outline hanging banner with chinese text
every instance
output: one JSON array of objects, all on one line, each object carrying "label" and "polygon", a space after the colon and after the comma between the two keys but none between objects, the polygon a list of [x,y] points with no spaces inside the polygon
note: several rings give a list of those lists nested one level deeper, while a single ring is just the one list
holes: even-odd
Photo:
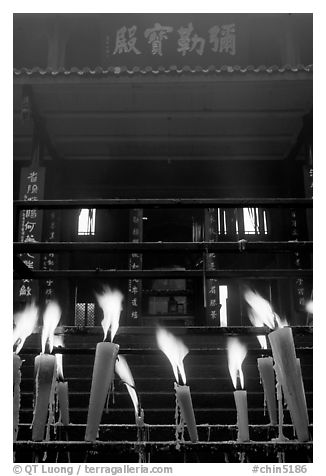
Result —
[{"label": "hanging banner with chinese text", "polygon": [[[208,325],[220,325],[220,316],[219,312],[220,308],[219,301],[218,280],[214,279],[206,279],[206,321]],[[205,209],[204,227],[205,225],[205,241],[210,242],[217,242],[217,210],[214,208]],[[210,271],[216,269],[216,253],[207,253],[206,258],[206,269]]]},{"label": "hanging banner with chinese text", "polygon": [[[19,199],[29,201],[36,201],[42,199],[44,196],[45,167],[32,166],[21,168],[20,187]],[[43,211],[36,209],[29,209],[20,211],[18,231],[19,231],[18,241],[25,242],[36,242],[41,241],[43,221]],[[30,279],[23,279],[16,282],[14,288],[14,301],[26,302],[33,299],[38,300],[39,296],[39,289],[38,282]],[[35,253],[25,253],[20,255],[20,258],[25,265],[32,270],[40,268],[40,255]]]},{"label": "hanging banner with chinese text", "polygon": [[[58,211],[51,210],[47,212],[44,218],[45,224],[45,238],[44,238],[46,242],[53,242],[58,241]],[[45,280],[44,286],[42,286],[42,293],[45,297],[45,303],[52,299],[56,298],[55,287],[55,282],[51,277]],[[57,268],[57,256],[54,252],[50,252],[42,255],[42,269],[51,271]]]},{"label": "hanging banner with chinese text", "polygon": [[[128,281],[128,307],[127,305],[128,318],[132,320],[137,320],[141,315],[141,300],[142,284],[140,279],[132,279]],[[142,242],[143,238],[143,209],[132,209],[130,212],[130,241],[134,243]],[[142,254],[136,253],[132,253],[129,257],[129,270],[138,270],[142,268]]]}]

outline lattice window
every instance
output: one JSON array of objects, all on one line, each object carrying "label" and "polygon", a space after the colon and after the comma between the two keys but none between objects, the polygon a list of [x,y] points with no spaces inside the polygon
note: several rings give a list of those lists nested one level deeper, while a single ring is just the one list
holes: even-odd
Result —
[{"label": "lattice window", "polygon": [[93,303],[78,302],[75,306],[75,326],[95,326],[95,304]]}]

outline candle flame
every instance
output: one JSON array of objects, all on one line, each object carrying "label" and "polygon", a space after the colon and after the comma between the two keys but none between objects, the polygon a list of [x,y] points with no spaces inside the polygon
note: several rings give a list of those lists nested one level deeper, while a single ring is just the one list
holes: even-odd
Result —
[{"label": "candle flame", "polygon": [[247,354],[247,350],[246,346],[239,341],[238,338],[232,337],[227,340],[228,360],[228,366],[233,385],[236,390],[237,386],[237,377],[239,376],[241,387],[243,390],[244,386],[244,377],[242,369],[242,364]]},{"label": "candle flame", "polygon": [[271,329],[275,329],[275,319],[277,315],[273,311],[270,303],[261,296],[256,292],[251,290],[247,290],[244,294],[245,299],[251,308],[249,313],[249,317],[251,321],[254,325],[258,327],[266,325]]},{"label": "candle flame", "polygon": [[313,302],[314,301],[310,300],[306,302],[305,308],[308,313],[313,314]]},{"label": "candle flame", "polygon": [[178,370],[179,370],[183,384],[186,384],[186,378],[183,361],[184,357],[189,353],[189,350],[182,341],[163,328],[159,327],[156,334],[158,346],[163,353],[167,356],[172,366],[175,378],[177,383],[179,383]]},{"label": "candle flame", "polygon": [[[255,313],[254,313],[250,308],[248,312],[249,318],[254,327],[260,327],[261,325],[261,323],[259,319]],[[257,335],[257,338],[260,344],[262,349],[267,349],[267,343],[266,336],[262,335]]]},{"label": "candle flame", "polygon": [[117,358],[115,365],[115,370],[124,384],[125,384],[130,396],[133,403],[136,415],[138,415],[139,411],[139,403],[137,394],[135,388],[135,383],[126,359],[120,354]]},{"label": "candle flame", "polygon": [[[56,360],[57,372],[57,376],[60,380],[64,380],[63,371],[63,355],[60,353],[56,353],[55,356]],[[64,341],[62,336],[59,336],[55,335],[53,341],[53,346],[56,347],[64,347]]]},{"label": "candle flame", "polygon": [[54,333],[57,326],[60,320],[61,314],[61,309],[56,301],[50,301],[47,305],[43,317],[42,342],[42,353],[46,352],[45,351],[46,343],[48,342],[50,354],[52,352],[54,343]]},{"label": "candle flame", "polygon": [[33,332],[37,323],[38,317],[38,308],[33,301],[31,304],[27,304],[24,310],[14,315],[14,319],[15,327],[13,333],[13,345],[17,344],[15,352],[17,354],[19,353],[23,346],[27,337]]},{"label": "candle flame", "polygon": [[122,309],[122,304],[123,296],[121,292],[117,290],[112,290],[108,287],[105,287],[102,294],[96,294],[99,306],[103,309],[103,319],[101,323],[104,333],[104,337],[103,341],[105,341],[109,328],[111,331],[111,342],[113,342],[114,337],[119,327],[120,316]]}]

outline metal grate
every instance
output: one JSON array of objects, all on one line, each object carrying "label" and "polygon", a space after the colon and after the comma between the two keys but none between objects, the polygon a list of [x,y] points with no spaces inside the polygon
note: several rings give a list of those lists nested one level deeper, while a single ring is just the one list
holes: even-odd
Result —
[{"label": "metal grate", "polygon": [[86,307],[86,303],[76,303],[75,308],[75,326],[85,326],[85,321]]},{"label": "metal grate", "polygon": [[95,304],[93,303],[88,303],[87,306],[87,310],[86,314],[87,320],[87,326],[95,326]]}]

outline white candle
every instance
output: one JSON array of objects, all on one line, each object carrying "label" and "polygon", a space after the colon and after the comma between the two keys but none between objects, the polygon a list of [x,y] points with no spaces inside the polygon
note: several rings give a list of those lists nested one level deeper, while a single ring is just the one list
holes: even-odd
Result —
[{"label": "white candle", "polygon": [[278,328],[268,335],[270,341],[275,362],[279,366],[282,380],[282,386],[284,394],[296,432],[299,441],[309,441],[308,422],[308,416],[305,397],[304,390],[300,368],[297,361],[292,332],[292,328]]},{"label": "white candle", "polygon": [[20,398],[21,399],[20,391],[21,373],[20,369],[22,364],[22,360],[20,358],[17,354],[13,353],[13,441],[16,441],[18,432],[19,424]]},{"label": "white candle", "polygon": [[174,387],[176,392],[176,396],[178,401],[183,419],[187,425],[187,426],[191,441],[194,443],[198,441],[198,436],[195,417],[192,402],[189,386],[185,385],[180,385],[175,382]]},{"label": "white candle", "polygon": [[248,417],[247,396],[247,392],[244,390],[234,390],[234,396],[237,412],[238,439],[239,442],[244,442],[249,441],[249,434]]},{"label": "white candle", "polygon": [[47,422],[49,405],[50,405],[50,398],[53,393],[53,386],[55,385],[56,373],[56,360],[54,355],[41,354],[35,358],[35,363],[34,367],[36,375],[36,389],[34,415],[32,426],[32,441],[43,441],[45,428]]},{"label": "white candle", "polygon": [[94,364],[90,397],[85,437],[85,441],[95,441],[96,439],[105,403],[114,374],[115,361],[119,350],[119,345],[108,342],[102,342],[97,344]]},{"label": "white candle", "polygon": [[263,357],[257,359],[259,372],[263,386],[265,398],[269,415],[271,425],[277,425],[277,413],[275,391],[275,378],[273,366],[273,361],[272,357]]},{"label": "white candle", "polygon": [[69,403],[68,382],[61,381],[57,381],[57,393],[59,405],[60,413],[60,418],[61,422],[64,426],[68,426],[69,424]]},{"label": "white candle", "polygon": [[300,383],[301,391],[303,397],[301,401],[303,405],[302,411],[306,414],[306,418],[307,422],[309,422],[308,411],[307,409],[306,398],[303,381],[301,367],[301,363],[299,358],[297,358],[298,375],[298,379]]},{"label": "white candle", "polygon": [[277,395],[278,405],[278,422],[279,432],[278,437],[275,441],[287,441],[288,439],[284,436],[283,431],[283,405],[282,384],[282,377],[281,372],[279,367],[275,362],[276,384]]}]

